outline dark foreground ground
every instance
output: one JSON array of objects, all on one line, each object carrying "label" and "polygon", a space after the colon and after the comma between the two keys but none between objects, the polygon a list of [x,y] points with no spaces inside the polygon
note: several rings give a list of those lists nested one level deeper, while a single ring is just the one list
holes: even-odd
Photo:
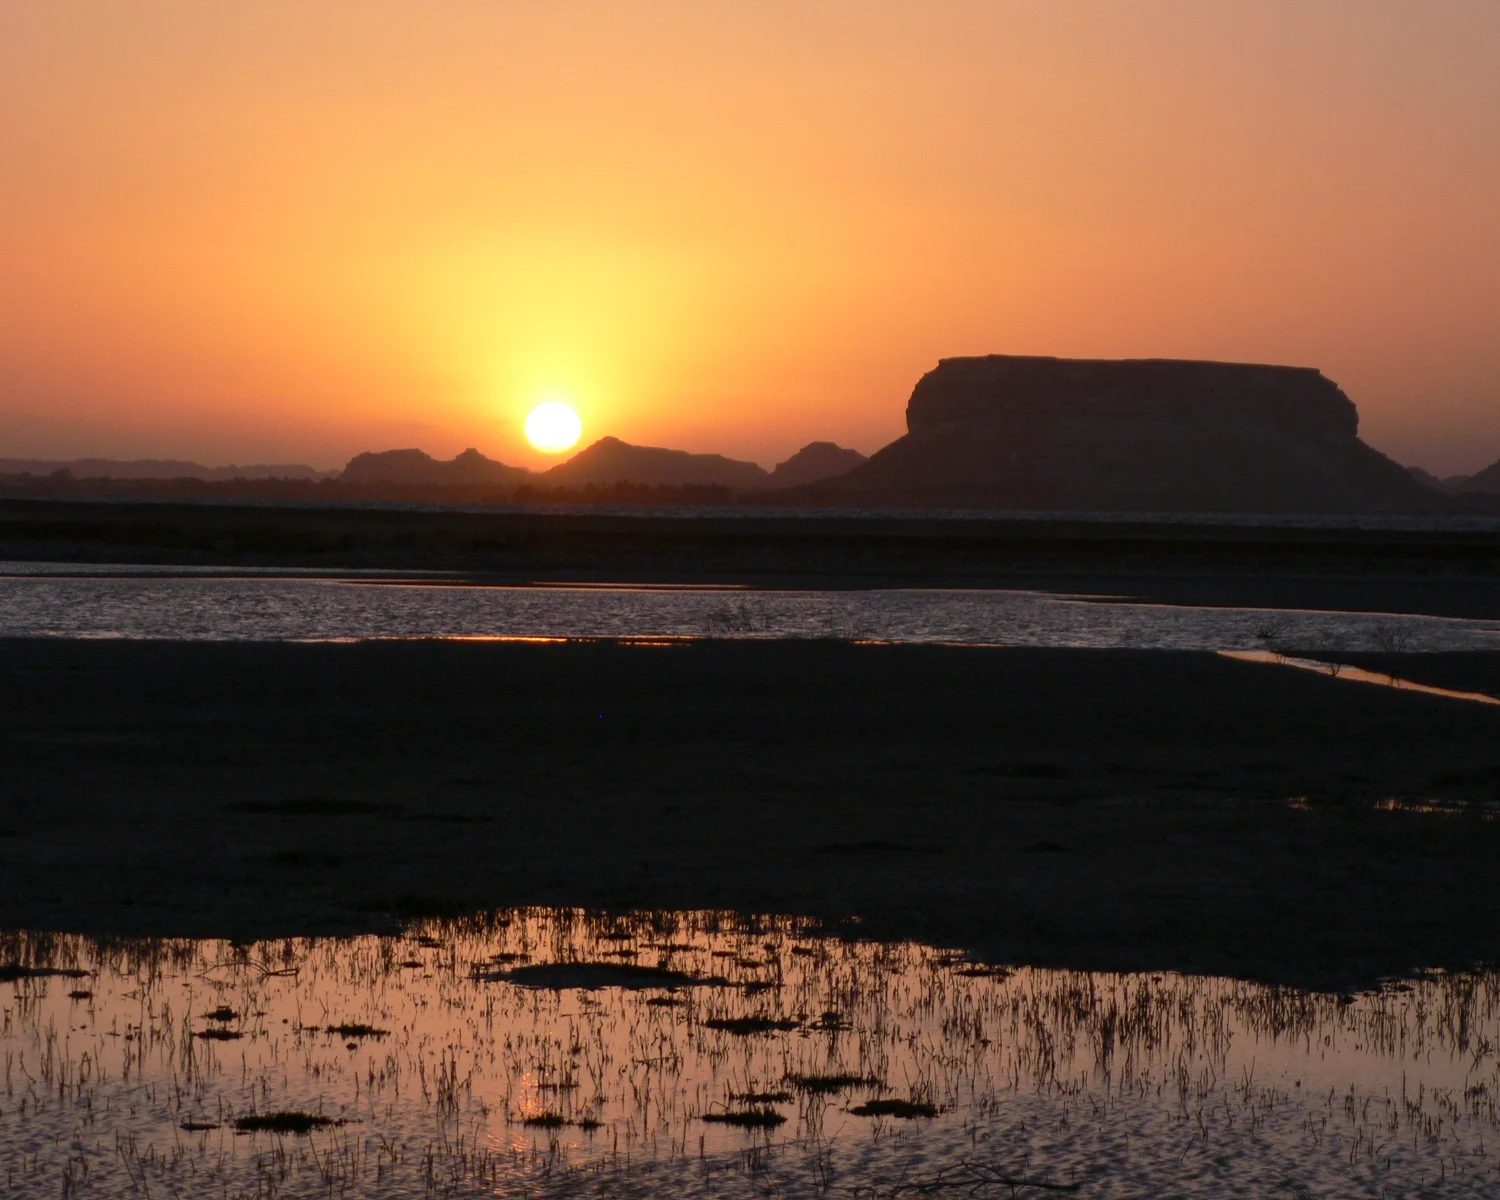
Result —
[{"label": "dark foreground ground", "polygon": [[[853,646],[835,643],[704,643],[668,648],[612,644],[200,645],[0,641],[0,925],[131,935],[261,936],[384,930],[408,916],[514,904],[741,909],[860,919],[863,931],[957,945],[997,959],[1092,968],[1184,969],[1330,987],[1351,987],[1415,968],[1500,962],[1500,821],[1481,819],[1474,805],[1500,799],[1500,710],[1196,654]],[[1422,681],[1500,693],[1500,655],[1391,656],[1384,664]],[[1457,815],[1379,809],[1389,798],[1436,799],[1470,809]]]}]

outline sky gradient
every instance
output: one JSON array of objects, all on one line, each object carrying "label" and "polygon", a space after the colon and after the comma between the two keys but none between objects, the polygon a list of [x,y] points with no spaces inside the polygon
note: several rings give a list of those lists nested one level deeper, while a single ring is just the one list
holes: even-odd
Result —
[{"label": "sky gradient", "polygon": [[554,0],[0,1],[0,457],[144,456],[340,465],[357,451],[416,446],[445,457],[471,445],[504,462],[544,465],[521,435],[525,413],[543,398],[570,398],[584,419],[584,442],[602,435],[773,462],[815,438],[872,450],[901,434],[910,387],[941,356],[987,353],[1199,357],[1319,366],[1360,406],[1363,437],[1395,458],[1447,474],[1500,459],[1500,6],[1494,0],[1210,3],[819,2],[593,4]]}]

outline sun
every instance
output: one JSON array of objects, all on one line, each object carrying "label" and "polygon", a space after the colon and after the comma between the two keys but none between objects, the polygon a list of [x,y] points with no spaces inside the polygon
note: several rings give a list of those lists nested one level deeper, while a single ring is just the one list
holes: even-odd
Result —
[{"label": "sun", "polygon": [[525,422],[525,434],[532,446],[545,453],[559,453],[572,447],[578,442],[582,431],[581,421],[577,414],[568,404],[556,400],[544,402],[531,411]]}]

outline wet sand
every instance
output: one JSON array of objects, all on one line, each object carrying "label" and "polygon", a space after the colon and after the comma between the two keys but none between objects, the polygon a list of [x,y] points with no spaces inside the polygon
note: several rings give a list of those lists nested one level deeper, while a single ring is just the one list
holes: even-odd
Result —
[{"label": "wet sand", "polygon": [[[868,933],[955,945],[998,960],[1097,969],[1178,969],[1342,989],[1418,968],[1500,961],[1500,821],[1482,819],[1475,805],[1500,800],[1500,710],[1198,654],[718,642],[687,645],[420,643],[324,645],[9,641],[0,650],[0,926],[143,936],[266,936],[387,930],[409,916],[529,903],[620,908],[727,908],[815,915]],[[1500,655],[1359,655],[1361,665],[1430,683],[1500,694]],[[1389,800],[1439,801],[1459,813],[1385,811]]]}]

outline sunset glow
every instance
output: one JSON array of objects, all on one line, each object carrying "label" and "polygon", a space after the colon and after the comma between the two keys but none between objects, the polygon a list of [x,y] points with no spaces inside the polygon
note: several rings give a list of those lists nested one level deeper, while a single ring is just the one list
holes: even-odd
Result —
[{"label": "sunset glow", "polygon": [[532,446],[543,453],[556,454],[572,448],[579,440],[582,430],[581,421],[576,413],[568,404],[554,400],[541,404],[528,415],[525,425],[526,438]]},{"label": "sunset glow", "polygon": [[773,463],[816,437],[872,451],[899,434],[911,385],[942,356],[983,353],[1197,357],[1318,365],[1358,402],[1369,441],[1405,462],[1470,471],[1500,455],[1500,7],[1491,0],[1134,4],[951,0],[931,5],[791,4],[416,3],[412,0],[99,3],[53,0],[7,6],[0,46],[0,267],[0,416],[8,455],[184,455],[208,461],[302,461],[337,467],[358,451],[416,445],[444,457],[470,446],[520,466],[546,462],[521,433],[540,388],[564,378],[596,433]]}]

